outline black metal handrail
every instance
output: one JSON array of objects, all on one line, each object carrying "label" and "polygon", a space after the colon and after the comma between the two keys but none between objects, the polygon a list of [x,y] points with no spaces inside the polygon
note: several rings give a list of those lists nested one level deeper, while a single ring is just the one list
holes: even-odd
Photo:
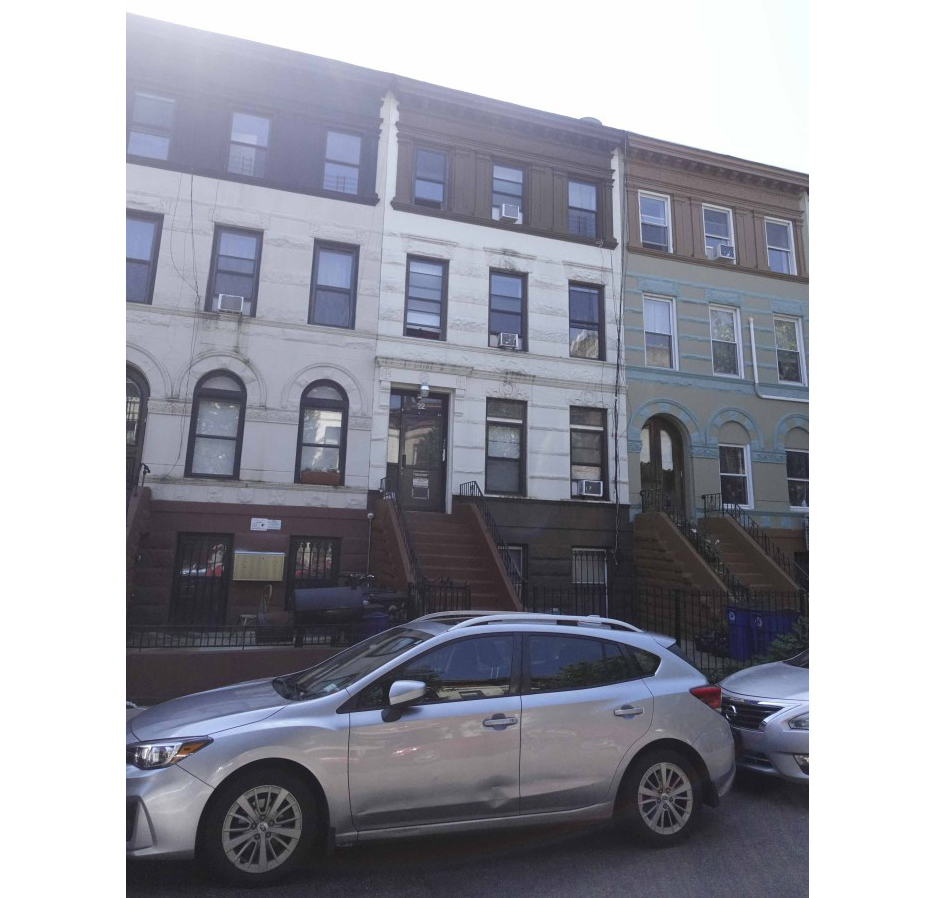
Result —
[{"label": "black metal handrail", "polygon": [[735,575],[724,561],[717,548],[717,542],[710,539],[696,526],[695,522],[689,519],[661,489],[654,488],[640,491],[642,511],[659,511],[667,515],[710,567],[714,570],[732,595],[739,598],[749,598],[750,589]]},{"label": "black metal handrail", "polygon": [[760,526],[756,521],[736,504],[723,502],[722,494],[718,493],[702,495],[704,515],[729,515],[743,528],[769,557],[802,589],[809,590],[809,574],[788,555]]},{"label": "black metal handrail", "polygon": [[410,533],[403,508],[399,501],[396,490],[388,489],[387,478],[383,478],[380,483],[380,492],[384,499],[390,501],[396,518],[416,585],[422,584],[425,580],[421,565]]},{"label": "black metal handrail", "polygon": [[476,504],[493,542],[496,546],[503,565],[517,597],[525,595],[527,584],[521,572],[510,554],[506,540],[502,535],[486,502],[484,495],[476,481],[470,481],[460,485],[459,490],[460,496],[470,499]]}]

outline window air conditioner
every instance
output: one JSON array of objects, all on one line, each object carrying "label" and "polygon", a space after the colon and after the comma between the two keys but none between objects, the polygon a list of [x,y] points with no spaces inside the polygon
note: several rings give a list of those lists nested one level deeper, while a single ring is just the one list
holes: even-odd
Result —
[{"label": "window air conditioner", "polygon": [[239,295],[225,294],[219,294],[218,299],[218,311],[232,313],[241,314],[243,311],[244,297]]},{"label": "window air conditioner", "polygon": [[503,348],[518,349],[519,335],[514,333],[500,333],[498,340],[498,347]]},{"label": "window air conditioner", "polygon": [[735,248],[731,245],[719,244],[711,247],[706,247],[706,255],[708,259],[713,260],[725,259],[735,261]]},{"label": "window air conditioner", "polygon": [[594,480],[577,480],[578,488],[578,495],[597,498],[603,497],[603,482]]},{"label": "window air conditioner", "polygon": [[520,217],[520,206],[515,204],[502,204],[500,212],[500,220],[516,223]]}]

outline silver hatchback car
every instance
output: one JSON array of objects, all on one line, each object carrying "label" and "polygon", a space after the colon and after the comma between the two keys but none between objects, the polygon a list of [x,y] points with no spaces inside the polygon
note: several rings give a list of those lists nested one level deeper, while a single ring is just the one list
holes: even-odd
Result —
[{"label": "silver hatchback car", "polygon": [[522,825],[617,818],[646,843],[664,845],[678,842],[692,830],[704,803],[715,807],[735,779],[734,744],[728,724],[719,712],[721,692],[687,661],[672,639],[608,619],[514,613],[452,612],[426,616],[372,637],[311,668],[282,677],[252,681],[172,700],[144,711],[127,722],[127,855],[134,858],[198,856],[225,879],[242,885],[276,880],[307,860],[313,845],[346,846],[369,840]]}]

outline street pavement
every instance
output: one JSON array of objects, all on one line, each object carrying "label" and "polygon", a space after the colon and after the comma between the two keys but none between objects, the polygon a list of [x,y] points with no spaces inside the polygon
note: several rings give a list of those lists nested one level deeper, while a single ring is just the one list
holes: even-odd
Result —
[{"label": "street pavement", "polygon": [[365,844],[317,859],[314,866],[278,886],[261,889],[237,890],[213,882],[191,861],[127,863],[127,897],[132,898],[200,898],[274,895],[278,898],[345,898],[349,895],[385,898],[563,898],[623,896],[630,898],[746,898],[759,895],[804,898],[808,895],[808,788],[740,772],[735,785],[718,809],[705,808],[699,827],[686,843],[664,850],[648,850],[629,843],[611,826],[569,829],[529,829],[491,835],[433,838]]}]

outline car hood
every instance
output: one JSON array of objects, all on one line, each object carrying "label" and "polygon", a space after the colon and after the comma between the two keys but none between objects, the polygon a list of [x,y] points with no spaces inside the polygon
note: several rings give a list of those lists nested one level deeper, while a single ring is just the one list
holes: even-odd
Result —
[{"label": "car hood", "polygon": [[272,715],[289,703],[273,689],[270,678],[240,683],[167,701],[143,711],[127,722],[127,738],[141,741],[186,736],[203,736],[259,721]]},{"label": "car hood", "polygon": [[722,688],[737,695],[785,700],[809,701],[809,670],[780,662],[766,663],[732,674],[720,682]]}]

